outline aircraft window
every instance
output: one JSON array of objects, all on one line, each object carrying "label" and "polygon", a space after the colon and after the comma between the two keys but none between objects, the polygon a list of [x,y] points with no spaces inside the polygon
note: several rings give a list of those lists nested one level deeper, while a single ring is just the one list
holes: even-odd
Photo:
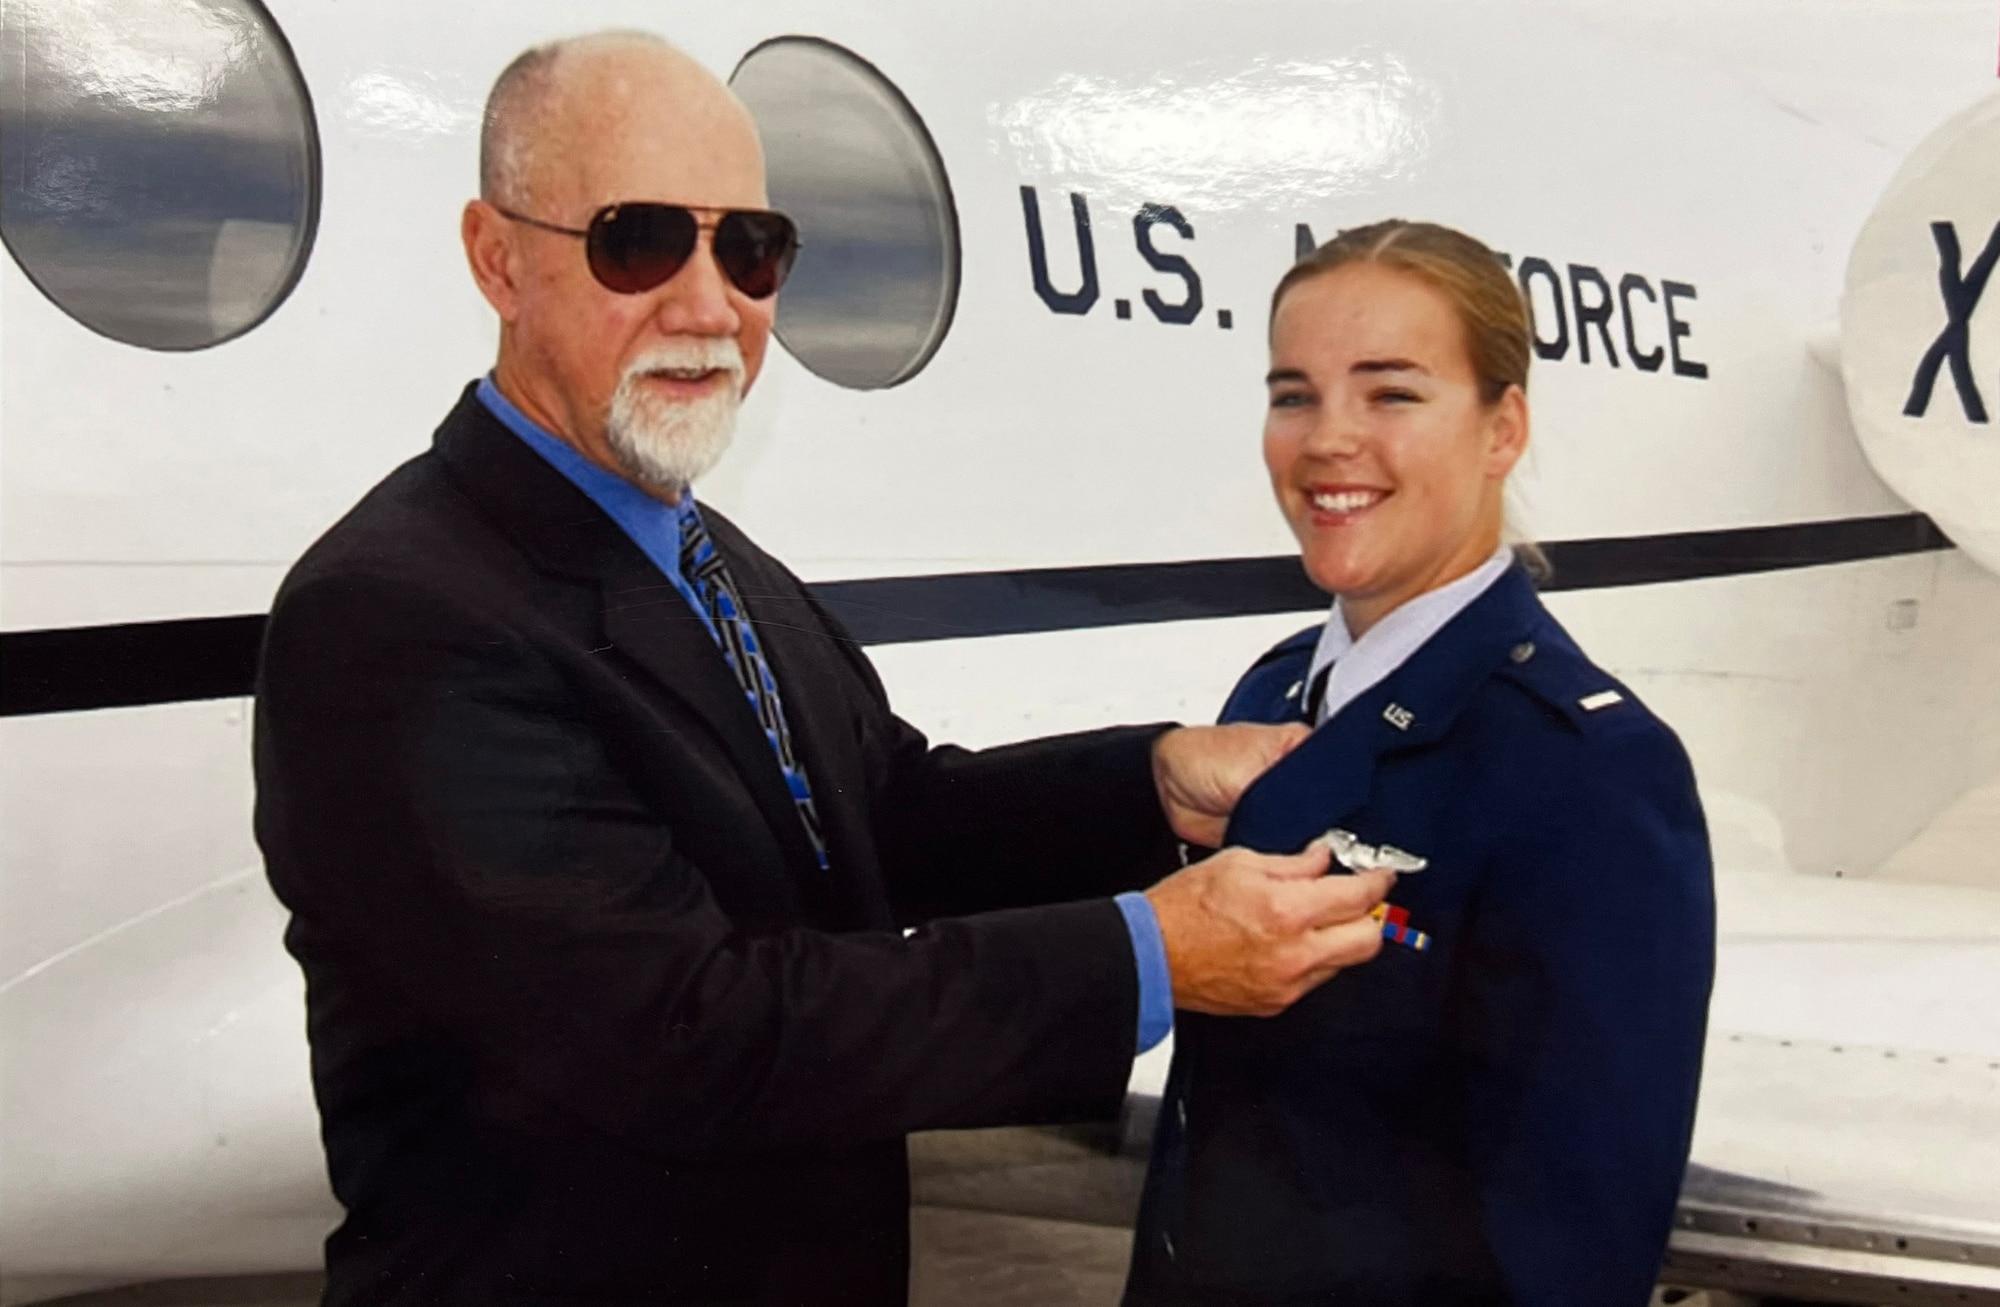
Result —
[{"label": "aircraft window", "polygon": [[913,107],[878,70],[848,50],[817,38],[781,37],[756,47],[740,62],[730,82],[758,121],[766,154],[772,204],[798,220],[804,246],[779,299],[775,331],[788,350],[813,372],[844,387],[869,390],[900,384],[923,369],[949,330],[959,286],[959,235],[946,171],[929,134]]},{"label": "aircraft window", "polygon": [[7,73],[0,91],[0,236],[25,272],[51,300],[86,327],[123,342],[159,350],[192,350],[216,344],[255,327],[287,296],[308,258],[318,213],[319,153],[311,102],[283,35],[257,0],[9,0],[0,11],[0,55]]}]

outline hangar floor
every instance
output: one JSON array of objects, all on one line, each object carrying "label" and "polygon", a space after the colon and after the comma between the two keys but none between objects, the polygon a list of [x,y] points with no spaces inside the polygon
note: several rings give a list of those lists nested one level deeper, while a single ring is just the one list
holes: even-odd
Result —
[{"label": "hangar floor", "polygon": [[[1143,1173],[1143,1160],[1120,1148],[1119,1132],[1108,1126],[1059,1129],[1005,1129],[928,1134],[912,1138],[912,1307],[1115,1307],[1123,1285]],[[1134,1123],[1150,1133],[1150,1122]]]}]

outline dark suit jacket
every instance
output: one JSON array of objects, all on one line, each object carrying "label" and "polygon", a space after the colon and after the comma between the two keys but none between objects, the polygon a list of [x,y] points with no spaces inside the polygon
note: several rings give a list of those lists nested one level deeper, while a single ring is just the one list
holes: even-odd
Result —
[{"label": "dark suit jacket", "polygon": [[[900,1303],[906,1292],[908,1130],[1113,1115],[1121,1102],[1136,1034],[1136,979],[1128,932],[1107,894],[1146,883],[1172,862],[1149,771],[1154,728],[1114,730],[975,753],[931,747],[892,713],[867,659],[797,580],[711,508],[704,513],[764,639],[827,833],[832,867],[819,870],[765,736],[710,636],[674,588],[594,504],[466,392],[427,452],[393,473],[307,553],[282,586],[269,623],[256,715],[257,832],[307,980],[312,1066],[333,1186],[348,1215],[328,1244],[328,1303]],[[935,920],[905,938],[901,920],[969,913]]]},{"label": "dark suit jacket", "polygon": [[[1713,903],[1708,845],[1691,769],[1673,732],[1576,648],[1517,568],[1502,577],[1390,676],[1334,717],[1247,792],[1233,815],[1230,840],[1268,851],[1294,851],[1334,826],[1430,859],[1427,869],[1400,877],[1390,897],[1433,942],[1422,952],[1393,943],[1268,1022],[1179,1015],[1175,1055],[1141,1215],[1127,1303],[1141,1305],[1643,1307],[1660,1265],[1690,1142],[1713,961]],[[1294,721],[1318,629],[1281,644],[1243,679],[1224,714],[1233,720]]]}]

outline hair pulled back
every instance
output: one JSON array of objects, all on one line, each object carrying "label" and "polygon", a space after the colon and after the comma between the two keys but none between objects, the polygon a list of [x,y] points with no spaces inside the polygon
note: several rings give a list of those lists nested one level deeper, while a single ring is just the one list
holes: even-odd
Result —
[{"label": "hair pulled back", "polygon": [[1456,229],[1433,223],[1391,219],[1343,230],[1299,259],[1279,281],[1270,304],[1273,320],[1285,295],[1304,282],[1351,263],[1372,263],[1409,274],[1443,295],[1463,325],[1467,352],[1485,404],[1497,402],[1512,385],[1526,389],[1531,352],[1531,329],[1526,302],[1499,257],[1484,243]]}]

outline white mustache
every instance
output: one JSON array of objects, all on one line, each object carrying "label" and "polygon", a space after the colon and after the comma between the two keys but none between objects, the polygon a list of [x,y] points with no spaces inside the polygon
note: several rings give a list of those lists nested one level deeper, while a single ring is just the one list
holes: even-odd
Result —
[{"label": "white mustache", "polygon": [[741,393],[746,369],[739,347],[732,337],[699,337],[656,345],[628,363],[621,378],[621,386],[631,385],[650,373],[669,372],[700,373],[710,371],[724,371],[730,374],[734,392]]}]

